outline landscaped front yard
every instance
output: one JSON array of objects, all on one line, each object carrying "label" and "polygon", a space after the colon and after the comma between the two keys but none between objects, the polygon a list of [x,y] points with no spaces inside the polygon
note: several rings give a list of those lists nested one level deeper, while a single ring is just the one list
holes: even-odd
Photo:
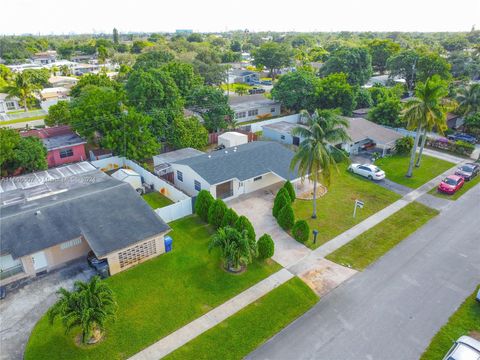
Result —
[{"label": "landscaped front yard", "polygon": [[[400,198],[400,195],[382,187],[369,180],[347,172],[345,165],[339,166],[339,173],[333,175],[332,183],[328,188],[327,194],[317,200],[317,218],[312,220],[312,200],[303,200],[297,199],[293,204],[293,208],[296,220],[307,220],[311,231],[315,229],[319,231],[316,244],[313,244],[313,235],[310,233],[310,238],[306,245],[311,248],[315,248],[328,241],[362,221]],[[356,217],[353,218],[354,203],[356,199],[363,201],[365,205],[363,209],[357,209]]]},{"label": "landscaped front yard", "polygon": [[394,155],[388,157],[382,158],[375,161],[375,165],[376,165],[385,171],[387,179],[402,185],[412,188],[417,188],[432,179],[453,167],[455,164],[437,158],[424,155],[422,157],[420,168],[414,168],[412,177],[408,179],[405,175],[408,169],[410,158],[410,156],[404,156]]},{"label": "landscaped front yard", "polygon": [[372,228],[363,233],[348,243],[327,256],[326,258],[341,265],[350,267],[359,270],[363,270],[382,256],[392,248],[438,214],[438,211],[428,207],[419,203],[412,202]]},{"label": "landscaped front yard", "polygon": [[164,358],[169,360],[200,359],[223,359],[240,360],[309,309],[317,302],[318,298],[308,286],[296,277],[290,280],[211,329]]},{"label": "landscaped front yard", "polygon": [[143,199],[154,209],[165,207],[174,203],[171,200],[159,192],[153,192],[146,194],[142,195]]},{"label": "landscaped front yard", "polygon": [[446,354],[453,344],[460,336],[467,335],[473,336],[472,332],[475,332],[475,336],[480,340],[480,304],[475,300],[475,296],[479,288],[470,296],[466,300],[450,318],[447,322],[433,338],[429,346],[422,356],[420,360],[432,360],[443,359],[444,355]]},{"label": "landscaped front yard", "polygon": [[477,176],[471,180],[464,183],[463,187],[458,191],[455,194],[451,195],[439,192],[438,193],[437,187],[436,187],[429,191],[429,193],[440,198],[448,199],[451,200],[455,200],[457,199],[464,194],[473,187],[479,183],[480,183],[480,175]]},{"label": "landscaped front yard", "polygon": [[247,271],[240,275],[233,275],[223,271],[219,251],[209,253],[207,249],[213,229],[195,216],[191,216],[168,224],[174,229],[170,234],[174,240],[172,252],[155,258],[106,280],[116,296],[119,307],[116,321],[107,326],[105,339],[97,345],[79,348],[74,342],[74,338],[78,331],[65,336],[64,329],[58,321],[52,326],[48,323],[48,319],[44,316],[35,327],[26,348],[25,359],[125,359],[195,319],[280,269],[280,266],[272,261],[266,262],[256,261],[249,265]]}]

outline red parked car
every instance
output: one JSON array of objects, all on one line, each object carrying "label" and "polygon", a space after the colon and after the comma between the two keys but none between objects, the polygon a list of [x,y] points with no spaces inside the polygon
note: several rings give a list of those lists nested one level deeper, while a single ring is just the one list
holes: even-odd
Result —
[{"label": "red parked car", "polygon": [[443,192],[449,194],[453,194],[457,191],[463,186],[465,181],[463,177],[455,175],[449,175],[439,184],[438,189],[439,192]]}]

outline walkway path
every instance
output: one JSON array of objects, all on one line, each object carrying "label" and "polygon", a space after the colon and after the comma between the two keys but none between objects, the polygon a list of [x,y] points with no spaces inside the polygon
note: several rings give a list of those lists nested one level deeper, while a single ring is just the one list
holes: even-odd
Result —
[{"label": "walkway path", "polygon": [[226,302],[188,324],[178,330],[163,338],[149,347],[143,350],[130,358],[130,360],[157,360],[167,355],[201,334],[210,329],[234,314],[292,278],[294,276],[288,270],[283,269],[258,283]]},{"label": "walkway path", "polygon": [[438,158],[447,161],[454,163],[460,163],[465,161],[466,159],[450,154],[445,153],[426,148],[424,148],[423,153],[426,155]]}]

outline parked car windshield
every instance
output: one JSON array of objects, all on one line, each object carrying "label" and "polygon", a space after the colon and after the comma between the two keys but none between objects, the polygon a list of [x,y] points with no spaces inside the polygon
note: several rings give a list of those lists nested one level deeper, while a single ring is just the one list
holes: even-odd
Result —
[{"label": "parked car windshield", "polygon": [[460,167],[460,169],[461,171],[470,172],[473,170],[473,167],[467,166],[464,166]]},{"label": "parked car windshield", "polygon": [[444,180],[444,184],[445,182],[446,184],[454,186],[458,184],[457,183],[455,180],[449,178],[445,178]]}]

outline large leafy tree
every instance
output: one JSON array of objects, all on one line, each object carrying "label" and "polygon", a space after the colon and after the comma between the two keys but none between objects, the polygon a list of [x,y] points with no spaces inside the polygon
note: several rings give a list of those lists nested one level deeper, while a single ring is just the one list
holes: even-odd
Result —
[{"label": "large leafy tree", "polygon": [[[448,93],[446,84],[437,75],[423,83],[419,82],[416,87],[415,92],[415,97],[411,99],[406,103],[402,113],[403,120],[406,122],[409,129],[415,129],[416,133],[414,144],[411,151],[409,167],[406,176],[411,177],[413,173],[415,158],[420,136],[422,133],[425,140],[426,138],[426,132],[434,127],[441,131],[445,130],[446,124],[446,113],[447,109],[443,100]],[[420,151],[417,161],[416,166],[419,166],[422,154]],[[423,140],[422,145],[422,150],[425,142]]]},{"label": "large leafy tree", "polygon": [[124,112],[120,116],[110,115],[105,117],[105,122],[101,141],[101,145],[106,148],[112,149],[115,153],[120,154],[130,159],[137,160],[142,160],[147,159],[158,153],[160,145],[151,132],[150,129],[152,118],[144,114],[136,112],[132,107],[128,112]]},{"label": "large leafy tree", "polygon": [[275,100],[280,101],[285,108],[297,112],[303,109],[310,111],[315,110],[316,98],[316,94],[319,88],[320,80],[314,73],[306,71],[297,71],[295,72],[287,73],[279,79],[272,89],[272,96]]},{"label": "large leafy tree", "polygon": [[419,54],[414,50],[408,49],[410,50],[404,50],[390,57],[387,61],[387,68],[389,71],[389,75],[391,78],[398,77],[405,79],[406,84],[409,91],[414,90],[416,79],[416,69],[419,58]]},{"label": "large leafy tree", "polygon": [[306,123],[308,127],[303,127],[299,126],[293,129],[292,134],[301,138],[302,140],[297,151],[292,159],[290,166],[292,170],[298,167],[298,172],[302,179],[308,178],[313,184],[313,203],[312,218],[317,218],[316,201],[316,191],[319,180],[323,181],[326,185],[330,184],[333,171],[338,168],[334,157],[336,152],[344,156],[342,152],[333,145],[347,141],[349,137],[347,132],[348,122],[345,118],[340,117],[335,111],[329,110],[316,110],[312,115],[303,110],[301,115],[307,119]]},{"label": "large leafy tree", "polygon": [[121,85],[115,81],[111,79],[105,74],[99,73],[101,74],[87,74],[83,75],[75,86],[70,90],[70,95],[75,98],[79,96],[84,88],[90,85],[93,85],[99,87],[105,87],[113,89],[119,91],[121,90]]},{"label": "large leafy tree", "polygon": [[23,105],[24,111],[27,112],[28,110],[27,101],[33,97],[34,93],[40,90],[40,86],[32,81],[31,72],[24,71],[15,74],[10,84],[5,87],[5,90],[9,97],[16,97],[20,100]]},{"label": "large leafy tree", "polygon": [[39,170],[43,170],[47,169],[48,165],[46,158],[47,156],[47,151],[41,139],[34,137],[23,137],[20,141],[14,150],[11,166],[11,170],[15,170],[21,168],[25,172],[30,172]]},{"label": "large leafy tree", "polygon": [[335,73],[343,73],[347,74],[347,80],[352,85],[364,85],[369,80],[372,75],[372,59],[367,49],[358,47],[341,47],[341,48],[333,52],[320,70],[321,75],[326,76]]},{"label": "large leafy tree", "polygon": [[401,111],[401,103],[399,99],[395,98],[388,98],[383,101],[379,103],[368,112],[368,118],[376,123],[393,127],[397,127],[401,125],[399,116]]},{"label": "large leafy tree", "polygon": [[193,66],[191,64],[175,61],[162,65],[160,69],[168,74],[173,80],[178,88],[180,95],[185,98],[189,95],[190,91],[197,86],[201,85],[203,83],[203,79],[195,73]]},{"label": "large leafy tree", "polygon": [[393,55],[400,51],[400,45],[394,42],[390,39],[375,39],[368,43],[368,49],[371,55],[372,59],[372,65],[374,70],[379,72],[383,74],[386,70],[387,60]]},{"label": "large leafy tree", "polygon": [[254,60],[254,65],[258,67],[266,67],[270,73],[270,77],[274,78],[278,70],[282,68],[290,65],[293,59],[293,51],[287,45],[274,42],[266,42],[253,52]]},{"label": "large leafy tree", "polygon": [[417,80],[424,82],[428,79],[436,75],[445,80],[450,79],[451,75],[450,71],[451,65],[447,62],[448,61],[436,53],[430,52],[421,54],[418,60],[417,73]]},{"label": "large leafy tree", "polygon": [[211,132],[227,128],[227,120],[232,119],[234,114],[228,103],[228,98],[221,89],[209,86],[201,86],[192,90],[187,102],[188,107],[201,114],[205,122],[205,127]]},{"label": "large leafy tree", "polygon": [[181,148],[190,147],[202,150],[205,148],[208,143],[208,132],[205,128],[195,116],[187,117],[179,116],[173,119],[168,135],[167,142],[176,148]]},{"label": "large leafy tree", "polygon": [[50,72],[48,69],[42,68],[44,69],[27,69],[22,72],[23,73],[27,75],[32,83],[33,84],[39,88],[43,88],[48,86],[49,85],[48,81],[50,77]]},{"label": "large leafy tree", "polygon": [[0,127],[0,166],[2,170],[2,173],[7,170],[4,166],[14,158],[15,150],[20,142],[21,138],[18,132],[14,129],[4,127]]},{"label": "large leafy tree", "polygon": [[108,286],[106,282],[100,280],[99,276],[95,276],[87,283],[79,281],[75,282],[73,292],[62,288],[57,293],[59,298],[55,304],[50,308],[47,314],[52,325],[57,317],[62,323],[67,333],[76,328],[80,328],[82,336],[82,343],[87,343],[93,339],[98,340],[98,336],[103,332],[108,321],[114,319],[117,308],[117,304],[113,292]]},{"label": "large leafy tree", "polygon": [[164,64],[174,60],[174,55],[172,51],[163,47],[162,49],[151,51],[149,51],[139,55],[133,67],[136,70],[142,70],[146,71],[150,69],[154,69],[159,68]]},{"label": "large leafy tree", "polygon": [[47,116],[45,117],[44,121],[47,126],[56,126],[61,125],[70,124],[71,120],[70,104],[66,101],[59,101],[58,103],[53,105],[49,107]]},{"label": "large leafy tree", "polygon": [[127,97],[130,104],[142,111],[150,111],[156,108],[172,107],[179,108],[183,106],[183,100],[180,95],[179,89],[170,75],[166,72],[159,69],[151,69],[146,71],[140,70],[132,71],[125,86]]},{"label": "large leafy tree", "polygon": [[317,107],[325,109],[334,109],[338,108],[342,110],[343,115],[350,115],[356,106],[356,95],[354,87],[347,82],[347,75],[341,73],[334,73],[320,80],[316,95],[316,101]]}]

